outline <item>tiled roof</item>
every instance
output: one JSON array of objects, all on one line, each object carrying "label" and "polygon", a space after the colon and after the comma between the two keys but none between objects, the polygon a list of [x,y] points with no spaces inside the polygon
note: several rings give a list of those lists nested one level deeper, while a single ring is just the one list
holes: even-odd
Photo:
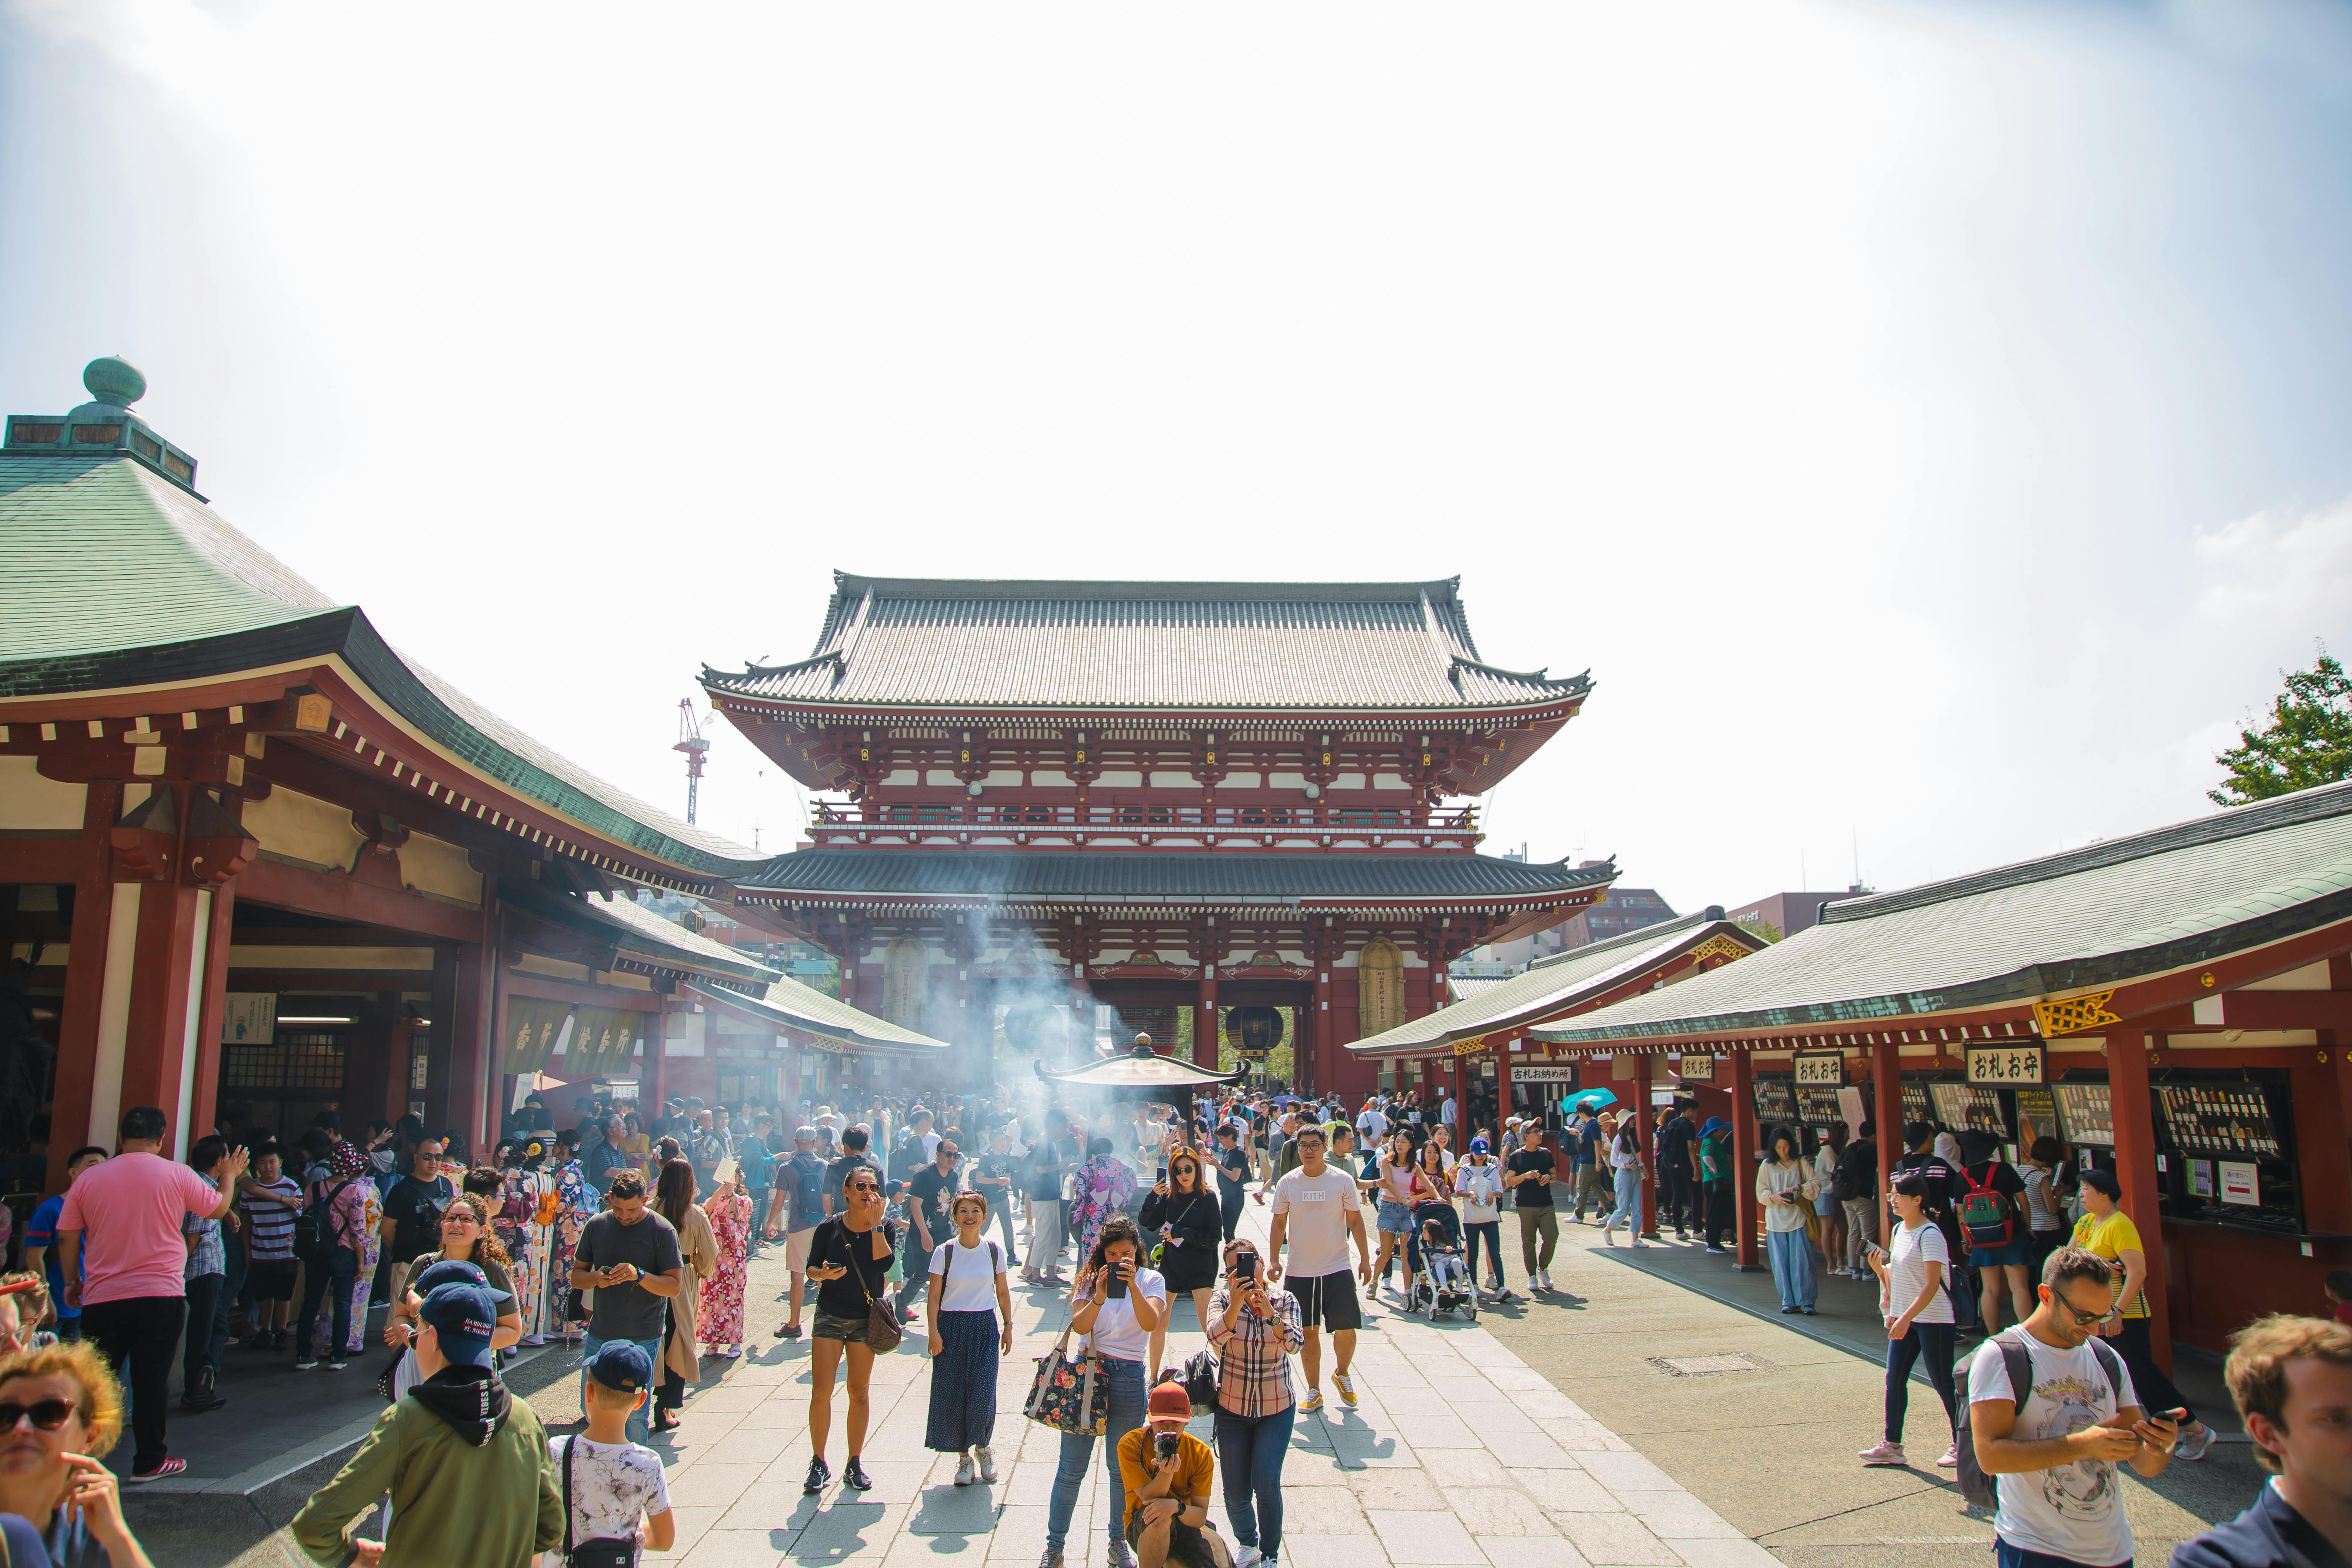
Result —
[{"label": "tiled roof", "polygon": [[712,693],[847,707],[1326,711],[1469,710],[1530,707],[1581,700],[1591,680],[1501,669],[1481,661],[1454,580],[1397,584],[984,582],[866,578],[836,573],[836,588],[812,658],[732,673],[706,668],[703,683]]},{"label": "tiled roof", "polygon": [[581,898],[511,879],[502,879],[499,889],[501,900],[612,945],[622,953],[652,966],[746,983],[763,984],[779,977],[779,971],[756,958],[699,934],[626,898],[595,895]]},{"label": "tiled roof", "polygon": [[1617,875],[1613,861],[1573,868],[1566,862],[1535,864],[1454,854],[1384,855],[1011,851],[950,851],[807,848],[777,858],[738,887],[820,898],[872,896],[1048,900],[1059,898],[1100,902],[1230,901],[1282,906],[1331,902],[1518,900],[1604,886]]},{"label": "tiled roof", "polygon": [[1506,982],[1507,977],[1465,976],[1449,973],[1446,983],[1449,994],[1454,1002],[1469,1002],[1483,996]]},{"label": "tiled roof", "polygon": [[1697,913],[1643,928],[1608,941],[1547,956],[1518,975],[1486,982],[1475,994],[1347,1047],[1351,1053],[1367,1056],[1407,1054],[1444,1047],[1454,1041],[1517,1027],[1555,1015],[1721,932],[1752,949],[1761,941],[1727,921],[1719,906]]},{"label": "tiled roof", "polygon": [[2138,835],[1921,888],[1831,903],[1821,923],[1747,959],[1659,992],[1630,999],[1534,1034],[1539,1039],[1573,1043],[1653,1037],[1690,1037],[1815,1025],[1846,1026],[2024,1002],[2163,973],[2352,918],[2352,784],[2345,783],[2213,814]]},{"label": "tiled roof", "polygon": [[394,710],[488,778],[642,853],[704,875],[724,878],[755,868],[764,857],[643,803],[543,746],[384,642],[360,609],[336,605],[194,496],[138,462],[110,455],[56,457],[0,453],[0,698],[211,678],[302,659],[340,658]]},{"label": "tiled roof", "polygon": [[687,989],[706,1002],[730,1006],[783,1027],[867,1047],[946,1049],[947,1043],[890,1023],[786,977],[769,983],[760,994],[749,994],[697,982],[688,982]]}]

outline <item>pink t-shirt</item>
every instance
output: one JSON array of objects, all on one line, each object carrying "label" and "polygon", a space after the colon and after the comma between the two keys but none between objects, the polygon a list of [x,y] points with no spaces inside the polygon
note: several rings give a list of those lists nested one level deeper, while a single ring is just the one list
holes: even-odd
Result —
[{"label": "pink t-shirt", "polygon": [[220,1194],[194,1169],[145,1152],[118,1155],[83,1172],[67,1190],[57,1228],[83,1231],[83,1305],[141,1297],[184,1296],[187,1251],[182,1223],[187,1213],[209,1215],[219,1205]]}]

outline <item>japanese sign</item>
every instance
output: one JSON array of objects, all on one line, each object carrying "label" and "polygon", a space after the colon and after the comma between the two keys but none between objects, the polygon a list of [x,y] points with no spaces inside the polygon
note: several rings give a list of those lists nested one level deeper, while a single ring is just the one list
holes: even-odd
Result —
[{"label": "japanese sign", "polygon": [[2218,1162],[2221,1184],[2221,1201],[2224,1204],[2250,1206],[2260,1206],[2257,1168],[2252,1162]]},{"label": "japanese sign", "polygon": [[2039,1044],[2005,1044],[1984,1046],[1970,1045],[1966,1049],[1967,1080],[1969,1084],[2005,1087],[2040,1087],[2045,1083],[2044,1047]]},{"label": "japanese sign", "polygon": [[277,1001],[276,993],[225,993],[220,1037],[222,1044],[273,1044]]},{"label": "japanese sign", "polygon": [[1836,1052],[1801,1053],[1794,1056],[1794,1082],[1798,1087],[1835,1089],[1844,1084],[1844,1065],[1843,1054]]},{"label": "japanese sign", "polygon": [[1712,1053],[1703,1054],[1684,1053],[1676,1058],[1675,1074],[1685,1082],[1712,1082],[1715,1077],[1716,1058]]}]

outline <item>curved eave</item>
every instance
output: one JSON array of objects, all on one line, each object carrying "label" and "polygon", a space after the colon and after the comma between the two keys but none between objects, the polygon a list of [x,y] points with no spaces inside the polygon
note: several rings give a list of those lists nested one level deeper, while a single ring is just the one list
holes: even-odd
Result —
[{"label": "curved eave", "polygon": [[[1591,680],[1559,684],[1559,689],[1515,701],[1488,703],[1293,707],[1163,703],[1105,704],[916,703],[901,700],[861,700],[770,695],[743,689],[707,672],[699,684],[715,701],[825,721],[958,718],[1051,719],[1067,724],[1094,720],[1129,721],[1140,715],[1167,715],[1174,721],[1192,717],[1308,723],[1373,719],[1403,724],[1458,721],[1465,717],[1543,718],[1560,709],[1573,710],[1590,696]],[[832,664],[832,658],[822,658],[806,665]]]},{"label": "curved eave", "polygon": [[867,1051],[919,1054],[950,1049],[948,1043],[887,1022],[784,977],[772,982],[758,995],[701,982],[688,982],[686,989],[703,1002],[734,1013],[746,1021],[768,1025],[803,1036],[831,1040]]},{"label": "curved eave", "polygon": [[1045,1081],[1067,1087],[1141,1090],[1195,1089],[1237,1082],[1244,1075],[1240,1071],[1220,1073],[1172,1057],[1154,1055],[1148,1065],[1131,1053],[1071,1069],[1053,1071],[1037,1065],[1037,1076]]}]

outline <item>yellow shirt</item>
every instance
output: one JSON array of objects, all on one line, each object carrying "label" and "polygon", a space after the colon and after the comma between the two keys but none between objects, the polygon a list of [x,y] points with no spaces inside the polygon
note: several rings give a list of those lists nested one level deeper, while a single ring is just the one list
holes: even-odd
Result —
[{"label": "yellow shirt", "polygon": [[[2120,1289],[2120,1252],[2129,1250],[2145,1252],[2140,1237],[2132,1220],[2118,1208],[2103,1217],[2085,1213],[2076,1223],[2070,1244],[2118,1265],[2117,1286]],[[2144,1290],[2123,1308],[2122,1315],[2126,1318],[2143,1318],[2151,1315]]]},{"label": "yellow shirt", "polygon": [[[1210,1497],[1214,1468],[1214,1455],[1206,1444],[1188,1433],[1181,1434],[1176,1473],[1167,1495],[1189,1506],[1192,1499]],[[1120,1440],[1118,1452],[1123,1482],[1128,1495],[1129,1530],[1130,1536],[1136,1531],[1135,1515],[1141,1504],[1137,1495],[1157,1468],[1151,1458],[1154,1435],[1148,1425],[1134,1428]]]}]

